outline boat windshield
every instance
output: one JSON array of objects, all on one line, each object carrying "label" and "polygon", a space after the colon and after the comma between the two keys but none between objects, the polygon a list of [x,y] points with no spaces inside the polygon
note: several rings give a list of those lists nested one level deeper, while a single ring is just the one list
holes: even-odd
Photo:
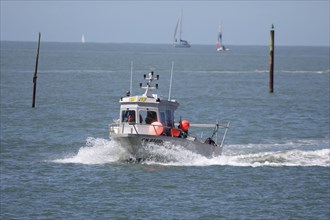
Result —
[{"label": "boat windshield", "polygon": [[135,110],[123,110],[122,113],[122,122],[136,122],[136,114]]},{"label": "boat windshield", "polygon": [[143,124],[151,124],[153,122],[158,121],[157,114],[157,112],[156,111],[148,110],[141,110],[139,111],[140,123]]},{"label": "boat windshield", "polygon": [[174,125],[174,118],[173,114],[171,110],[166,110],[166,126],[171,127],[175,126]]}]

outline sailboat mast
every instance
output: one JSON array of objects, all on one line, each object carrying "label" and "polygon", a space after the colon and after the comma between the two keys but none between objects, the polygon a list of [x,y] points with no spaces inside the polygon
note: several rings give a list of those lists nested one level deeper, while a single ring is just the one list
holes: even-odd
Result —
[{"label": "sailboat mast", "polygon": [[181,42],[182,28],[182,10],[181,8],[181,12],[180,25],[180,35],[179,38],[180,36],[180,40]]},{"label": "sailboat mast", "polygon": [[178,18],[174,33],[174,40],[173,38],[174,42],[173,40],[174,44],[174,46],[177,41],[177,30],[179,25],[180,19],[181,18]]}]

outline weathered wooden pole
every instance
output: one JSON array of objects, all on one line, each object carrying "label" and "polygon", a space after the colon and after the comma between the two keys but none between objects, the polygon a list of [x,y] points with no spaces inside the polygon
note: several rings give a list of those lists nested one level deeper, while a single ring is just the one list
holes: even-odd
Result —
[{"label": "weathered wooden pole", "polygon": [[35,106],[36,93],[37,79],[37,74],[38,64],[39,54],[40,42],[41,34],[39,31],[38,38],[38,43],[37,52],[36,59],[35,70],[33,80],[33,85],[34,83],[33,90],[32,107],[33,109]]},{"label": "weathered wooden pole", "polygon": [[274,31],[274,25],[272,25],[270,33],[270,63],[269,80],[269,89],[270,93],[273,93],[274,91]]}]

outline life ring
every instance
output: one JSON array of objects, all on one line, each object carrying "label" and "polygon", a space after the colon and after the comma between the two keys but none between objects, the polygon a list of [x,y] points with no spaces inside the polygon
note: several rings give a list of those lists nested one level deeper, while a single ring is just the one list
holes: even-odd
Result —
[{"label": "life ring", "polygon": [[155,135],[160,136],[163,132],[164,129],[162,123],[157,121],[156,121],[152,123],[149,128],[149,134],[151,135]]}]

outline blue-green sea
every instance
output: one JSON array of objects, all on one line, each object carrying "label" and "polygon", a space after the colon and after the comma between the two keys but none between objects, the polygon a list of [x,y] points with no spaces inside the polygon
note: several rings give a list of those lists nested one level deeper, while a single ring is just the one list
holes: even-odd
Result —
[{"label": "blue-green sea", "polygon": [[[323,220],[330,219],[330,88],[329,47],[275,46],[274,93],[269,93],[269,46],[230,46],[230,51],[218,53],[213,45],[194,45],[189,49],[174,48],[170,45],[145,44],[63,43],[41,42],[38,71],[36,107],[31,108],[37,42],[11,42],[1,41],[1,78],[0,219],[9,219],[319,219]],[[138,95],[144,92],[139,86],[143,79],[143,74],[153,71],[160,76],[158,94],[164,98],[168,97],[172,62],[174,66],[171,98],[181,103],[174,119],[184,118],[193,123],[230,123],[222,156],[209,159],[182,149],[178,146],[177,150],[161,149],[161,153],[172,159],[165,161],[148,160],[141,163],[128,163],[121,158],[127,154],[122,147],[109,138],[108,125],[119,117],[119,100],[130,88],[131,66],[133,71],[132,93]]]}]

